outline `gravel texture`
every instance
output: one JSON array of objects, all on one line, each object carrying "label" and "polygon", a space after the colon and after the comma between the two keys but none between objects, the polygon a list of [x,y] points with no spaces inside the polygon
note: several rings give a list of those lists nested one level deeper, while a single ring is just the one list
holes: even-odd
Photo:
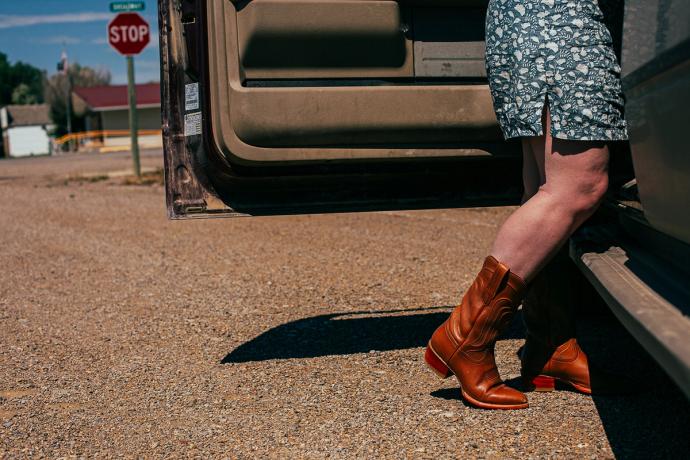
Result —
[{"label": "gravel texture", "polygon": [[[127,155],[115,154],[0,161],[0,431],[0,457],[146,457],[189,456],[243,458],[466,458],[658,458],[682,456],[690,451],[688,402],[604,308],[587,301],[579,330],[592,358],[635,376],[641,388],[629,396],[591,398],[569,391],[529,394],[530,408],[522,411],[488,411],[470,408],[460,400],[455,380],[440,381],[424,366],[422,356],[426,340],[471,283],[508,208],[271,217],[167,222],[161,185],[123,185],[121,177],[132,165]],[[519,317],[496,348],[502,377],[515,380],[519,374],[517,352],[525,336]],[[162,166],[160,152],[146,152],[142,164],[151,171]]]}]

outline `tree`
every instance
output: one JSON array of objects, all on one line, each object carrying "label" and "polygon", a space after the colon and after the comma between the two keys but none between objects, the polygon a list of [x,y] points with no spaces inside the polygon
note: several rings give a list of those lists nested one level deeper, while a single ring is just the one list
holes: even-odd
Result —
[{"label": "tree", "polygon": [[[68,67],[67,75],[61,73],[53,75],[49,78],[45,80],[44,92],[46,101],[50,106],[50,112],[51,118],[55,126],[54,134],[60,136],[67,133],[67,111],[66,100],[68,88],[81,87],[90,87],[110,84],[111,78],[110,72],[104,69],[95,69],[75,63]],[[76,132],[84,130],[84,115],[75,115],[73,109],[71,114],[72,126],[72,131]]]},{"label": "tree", "polygon": [[31,89],[26,83],[21,83],[13,90],[11,98],[13,104],[34,104],[38,103],[38,99],[36,95],[31,93]]},{"label": "tree", "polygon": [[[8,61],[6,53],[0,53],[0,106],[6,105],[12,103],[26,104],[29,103],[40,103],[44,101],[43,88],[43,82],[45,78],[45,72],[31,65],[19,61],[13,64]],[[19,102],[15,102],[15,92],[16,98]]]},{"label": "tree", "polygon": [[0,53],[0,106],[5,105],[11,101],[11,94],[14,88],[12,84],[13,79],[12,70],[12,65],[8,62],[6,54]]}]

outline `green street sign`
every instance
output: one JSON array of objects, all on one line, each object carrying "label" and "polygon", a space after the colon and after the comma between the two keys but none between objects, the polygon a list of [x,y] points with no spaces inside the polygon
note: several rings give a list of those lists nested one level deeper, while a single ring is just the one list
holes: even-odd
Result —
[{"label": "green street sign", "polygon": [[110,2],[110,11],[114,13],[126,12],[145,11],[145,1],[120,1],[118,2]]}]

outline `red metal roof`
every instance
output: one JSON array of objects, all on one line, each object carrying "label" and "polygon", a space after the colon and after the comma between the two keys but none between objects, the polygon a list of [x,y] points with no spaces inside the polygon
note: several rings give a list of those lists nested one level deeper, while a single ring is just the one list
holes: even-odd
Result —
[{"label": "red metal roof", "polygon": [[[127,85],[108,85],[85,88],[75,87],[73,90],[74,94],[80,98],[88,105],[89,109],[96,111],[128,107],[127,92]],[[160,83],[150,83],[148,84],[136,84],[137,107],[145,106],[160,105]]]}]

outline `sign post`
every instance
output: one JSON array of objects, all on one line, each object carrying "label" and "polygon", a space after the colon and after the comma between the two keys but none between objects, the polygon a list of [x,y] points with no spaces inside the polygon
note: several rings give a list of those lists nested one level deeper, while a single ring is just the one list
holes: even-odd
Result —
[{"label": "sign post", "polygon": [[[138,123],[136,107],[136,92],[133,56],[140,53],[150,41],[150,33],[149,24],[137,13],[128,12],[118,14],[108,25],[108,43],[121,54],[126,56],[128,81],[129,120],[131,141],[131,147],[135,173],[139,178],[141,174],[138,140]],[[144,3],[142,2],[118,2],[122,3]]]},{"label": "sign post", "polygon": [[134,61],[133,56],[126,56],[127,65],[128,85],[129,118],[131,145],[132,155],[134,166],[134,170],[137,177],[141,176],[140,162],[138,140],[138,119],[136,107],[136,92],[134,66]]}]

